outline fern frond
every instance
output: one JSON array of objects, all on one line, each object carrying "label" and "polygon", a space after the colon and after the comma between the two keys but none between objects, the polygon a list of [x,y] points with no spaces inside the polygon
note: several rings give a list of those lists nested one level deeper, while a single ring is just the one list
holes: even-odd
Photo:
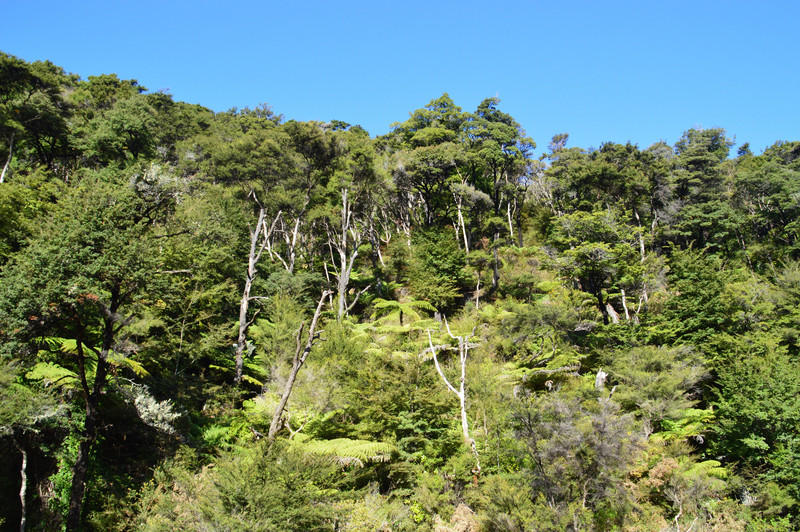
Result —
[{"label": "fern frond", "polygon": [[275,402],[267,400],[263,395],[259,395],[251,400],[245,400],[243,403],[243,409],[246,413],[261,415],[271,415],[275,408]]},{"label": "fern frond", "polygon": [[309,454],[314,454],[328,457],[342,468],[353,465],[363,468],[366,463],[379,462],[388,462],[397,449],[394,445],[386,442],[377,442],[365,440],[355,440],[347,438],[340,438],[331,440],[313,440],[299,445],[301,450]]},{"label": "fern frond", "polygon": [[407,325],[405,326],[386,324],[381,324],[375,329],[380,333],[399,334],[407,332],[410,330],[410,326]]},{"label": "fern frond", "polygon": [[77,354],[77,341],[73,339],[58,337],[48,337],[43,339],[46,346],[46,351],[67,353],[68,354]]},{"label": "fern frond", "polygon": [[248,375],[244,374],[242,376],[242,380],[243,380],[252,384],[263,387],[264,384],[260,381]]},{"label": "fern frond", "polygon": [[110,364],[118,367],[122,366],[126,366],[132,370],[137,376],[142,377],[150,376],[150,374],[144,367],[144,366],[137,361],[118,353],[113,353],[108,359]]},{"label": "fern frond", "polygon": [[687,472],[688,475],[695,476],[703,475],[713,477],[724,481],[728,476],[728,470],[722,466],[721,462],[714,460],[707,460],[696,464],[690,469]]},{"label": "fern frond", "polygon": [[429,302],[422,300],[410,300],[402,302],[393,300],[387,300],[380,298],[376,298],[373,303],[376,311],[371,316],[371,320],[381,323],[392,319],[396,316],[401,322],[404,315],[411,321],[422,319],[417,309],[425,310],[429,312],[436,312],[437,309]]},{"label": "fern frond", "polygon": [[202,432],[202,438],[207,445],[212,446],[217,446],[228,440],[230,436],[230,427],[215,424],[205,428]]},{"label": "fern frond", "polygon": [[60,387],[74,388],[77,384],[78,380],[77,374],[68,369],[53,363],[39,362],[31,370],[26,373],[26,379],[41,381],[47,386],[54,385]]}]

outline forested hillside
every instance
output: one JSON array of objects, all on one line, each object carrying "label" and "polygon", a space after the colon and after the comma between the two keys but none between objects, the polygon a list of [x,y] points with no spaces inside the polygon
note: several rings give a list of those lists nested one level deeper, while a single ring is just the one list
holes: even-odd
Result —
[{"label": "forested hillside", "polygon": [[443,94],[375,138],[356,124],[294,121],[263,106],[217,113],[109,74],[82,79],[49,62],[29,63],[0,52],[0,514],[3,530],[334,530],[339,531],[794,530],[800,507],[800,141],[780,140],[760,154],[735,145],[724,129],[687,129],[674,145],[604,144],[597,148],[572,147],[567,134],[556,135],[536,158],[536,124],[527,132],[491,97],[469,112]]}]

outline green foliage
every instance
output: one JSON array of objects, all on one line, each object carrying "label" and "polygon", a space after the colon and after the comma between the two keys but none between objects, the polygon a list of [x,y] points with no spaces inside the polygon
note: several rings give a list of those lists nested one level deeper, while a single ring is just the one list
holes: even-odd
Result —
[{"label": "green foliage", "polygon": [[[622,313],[621,292],[627,290],[630,297],[636,295],[643,289],[646,266],[638,248],[638,240],[641,230],[619,222],[611,211],[597,211],[590,213],[580,211],[560,217],[554,226],[550,240],[562,253],[556,260],[556,267],[568,283],[573,283],[580,290],[594,297],[599,311],[605,324],[609,324],[610,314]],[[610,305],[613,300],[616,304],[618,311]],[[611,319],[617,321],[619,317],[611,315]]]},{"label": "green foliage", "polygon": [[52,483],[54,495],[48,502],[50,508],[64,519],[66,518],[70,499],[70,490],[72,482],[72,469],[77,458],[80,441],[77,435],[73,433],[67,436],[59,448],[57,470],[48,480]]},{"label": "green foliage", "polygon": [[787,354],[784,348],[762,340],[749,345],[744,342],[717,368],[718,382],[714,404],[717,418],[715,450],[730,460],[740,461],[758,471],[758,478],[773,481],[786,488],[794,500],[793,505],[800,499],[800,494],[796,487],[800,485],[799,436],[797,420],[800,415],[800,379],[795,369],[795,360]]},{"label": "green foliage", "polygon": [[717,333],[732,328],[731,317],[735,311],[726,305],[722,298],[725,285],[732,274],[722,268],[721,261],[702,253],[690,249],[674,252],[669,263],[670,271],[669,278],[671,290],[670,296],[664,303],[663,311],[652,319],[652,335],[651,342],[657,344],[678,345],[683,344],[692,345],[701,350],[706,349]]},{"label": "green foliage", "polygon": [[409,270],[409,283],[415,296],[419,299],[425,300],[438,309],[445,310],[454,304],[469,281],[465,270],[466,266],[466,258],[449,231],[417,231],[412,238],[412,258]]},{"label": "green foliage", "polygon": [[[415,322],[423,319],[415,309],[421,309],[432,313],[437,312],[437,309],[427,301],[421,300],[410,300],[403,302],[378,298],[373,301],[373,305],[375,309],[371,319],[382,325],[390,323],[396,318],[400,326],[406,325],[410,326]],[[404,324],[404,317],[407,322]]]},{"label": "green foliage", "polygon": [[695,405],[700,395],[700,383],[708,375],[702,360],[691,348],[684,347],[670,348],[658,348],[647,346],[611,353],[608,367],[612,381],[616,385],[613,398],[627,410],[640,413],[649,429],[657,431],[662,428],[665,421],[674,422],[683,418],[689,408]]},{"label": "green foliage", "polygon": [[[286,120],[267,105],[216,113],[111,74],[82,79],[45,60],[31,63],[0,52],[0,353],[0,436],[5,446],[0,494],[11,509],[18,499],[20,449],[27,451],[29,523],[57,530],[68,510],[75,463],[88,457],[90,466],[74,478],[87,486],[83,527],[98,529],[216,529],[463,530],[482,526],[488,530],[791,529],[800,499],[797,358],[800,353],[800,270],[798,264],[800,141],[781,141],[755,156],[746,144],[730,159],[731,142],[723,129],[689,129],[674,146],[602,143],[598,149],[567,148],[568,134],[557,134],[540,161],[531,159],[535,143],[493,97],[466,113],[445,93],[378,138],[339,119],[327,123]],[[426,358],[427,330],[437,328],[437,311],[447,314],[455,331],[477,330],[482,343],[470,351],[466,412],[483,471],[473,479],[474,458],[461,442],[459,409]],[[320,333],[282,418],[290,440],[270,448],[255,443],[267,429],[297,343],[295,333],[322,291],[337,284],[341,302],[360,301],[347,312],[325,307]],[[232,387],[233,350],[252,230],[261,208],[266,216],[255,246],[264,246],[252,287],[242,384]],[[443,371],[453,376],[454,361],[442,350]],[[605,386],[593,386],[599,370],[609,373]]]},{"label": "green foliage", "polygon": [[54,397],[31,386],[26,386],[18,377],[19,368],[3,362],[0,366],[0,436],[5,435],[14,436],[16,432],[23,433],[29,431],[35,432],[58,416],[65,413],[58,405]]},{"label": "green foliage", "polygon": [[337,464],[343,467],[354,465],[362,468],[369,462],[387,462],[397,450],[395,446],[389,443],[360,440],[354,440],[346,438],[339,438],[331,440],[313,440],[302,443],[299,451],[329,457]]},{"label": "green foliage", "polygon": [[178,470],[171,473],[173,481],[154,490],[143,505],[147,510],[141,517],[141,526],[147,530],[172,530],[176,528],[202,528],[275,531],[318,530],[328,529],[337,517],[337,509],[332,503],[340,498],[335,479],[333,465],[323,458],[317,458],[288,449],[259,445],[248,449],[244,449],[233,455],[225,455],[216,460],[213,468],[205,468],[195,474]]},{"label": "green foliage", "polygon": [[602,508],[612,509],[620,521],[630,509],[631,497],[621,480],[641,449],[641,440],[634,429],[633,418],[629,415],[619,415],[619,408],[609,399],[593,400],[585,404],[558,392],[531,396],[523,399],[514,405],[515,433],[524,445],[524,462],[530,476],[534,497],[541,497],[561,516],[569,515],[575,510],[571,503],[581,501],[582,506],[598,510]]},{"label": "green foliage", "polygon": [[684,441],[706,434],[712,430],[712,424],[715,418],[713,409],[698,409],[691,408],[675,412],[676,420],[666,419],[661,419],[661,425],[662,431],[652,435],[650,440],[655,442],[660,441],[668,442],[673,440]]},{"label": "green foliage", "polygon": [[279,294],[269,299],[265,306],[267,318],[257,320],[249,331],[255,345],[257,354],[268,373],[275,366],[290,362],[296,348],[295,334],[303,321],[304,315],[304,309],[297,300],[288,295]]}]

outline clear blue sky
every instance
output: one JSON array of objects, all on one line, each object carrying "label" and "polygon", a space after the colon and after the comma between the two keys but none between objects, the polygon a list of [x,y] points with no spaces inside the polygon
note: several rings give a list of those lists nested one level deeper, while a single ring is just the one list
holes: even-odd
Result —
[{"label": "clear blue sky", "polygon": [[84,1],[0,0],[4,20],[0,50],[30,61],[48,59],[83,78],[108,72],[135,79],[151,90],[168,89],[175,99],[204,105],[216,111],[267,103],[288,119],[327,121],[337,119],[364,126],[373,136],[387,132],[390,126],[446,91],[463,109],[472,111],[484,97],[499,96],[501,109],[515,117],[543,151],[554,133],[569,132],[571,146],[596,147],[605,141],[634,142],[643,148],[661,139],[672,144],[691,127],[724,127],[739,145],[748,141],[756,154],[777,140],[800,140],[800,3],[796,1],[565,1],[509,1],[497,3],[467,1],[288,1],[120,0]]}]

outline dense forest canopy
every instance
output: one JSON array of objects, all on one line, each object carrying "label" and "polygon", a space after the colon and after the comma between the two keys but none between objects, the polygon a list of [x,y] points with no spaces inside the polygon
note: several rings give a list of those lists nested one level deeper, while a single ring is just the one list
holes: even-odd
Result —
[{"label": "dense forest canopy", "polygon": [[288,120],[266,105],[217,113],[109,74],[82,79],[49,62],[27,62],[0,52],[0,390],[1,516],[3,529],[56,530],[794,530],[800,513],[800,141],[780,140],[756,156],[745,143],[735,155],[725,129],[688,129],[673,146],[606,143],[593,150],[570,146],[568,133],[554,136],[538,159],[533,138],[491,97],[467,112],[444,93],[378,137],[340,120],[325,123]]}]

